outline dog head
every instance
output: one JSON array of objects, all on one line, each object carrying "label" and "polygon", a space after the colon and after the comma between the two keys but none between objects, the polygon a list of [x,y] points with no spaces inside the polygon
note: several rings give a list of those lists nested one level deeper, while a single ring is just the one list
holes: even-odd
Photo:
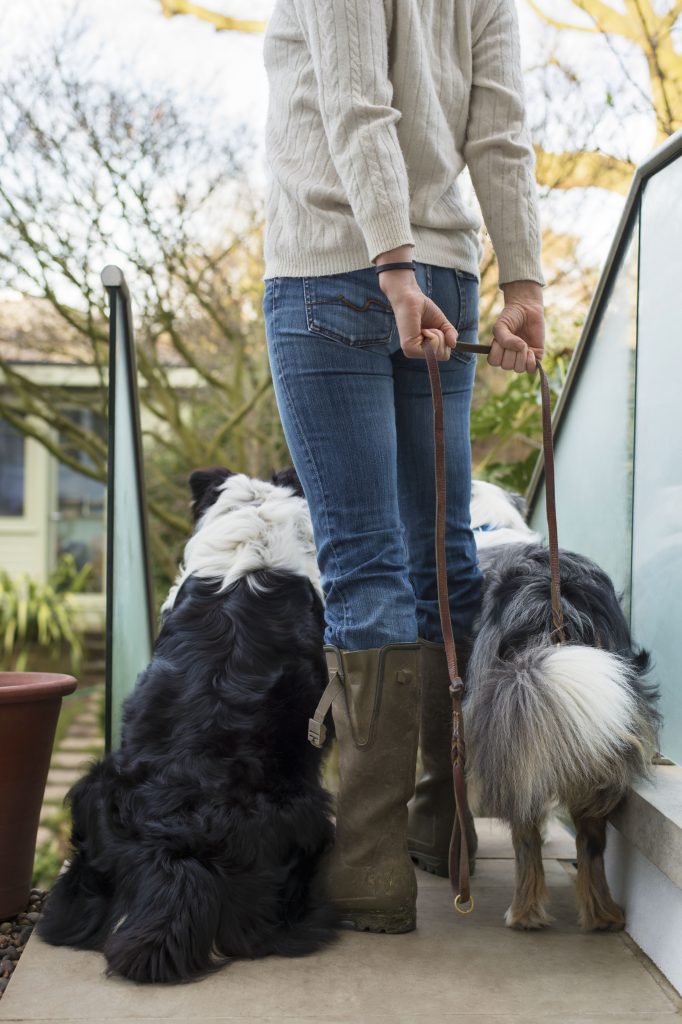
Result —
[{"label": "dog head", "polygon": [[[222,466],[194,469],[189,478],[189,485],[191,493],[191,506],[193,521],[195,525],[209,507],[216,501],[220,490],[228,478],[235,475],[234,471]],[[305,497],[301,483],[293,466],[289,466],[279,470],[272,469],[271,480],[273,485],[281,487],[288,487],[299,497]]]},{"label": "dog head", "polygon": [[539,535],[530,529],[525,521],[526,507],[525,501],[521,496],[486,481],[473,480],[471,496],[471,525],[475,533],[478,548],[513,542],[528,542],[540,539]]},{"label": "dog head", "polygon": [[195,525],[211,505],[216,501],[220,489],[227,479],[235,473],[225,467],[216,466],[214,467],[202,468],[192,471],[188,481],[191,494],[191,504],[192,518]]},{"label": "dog head", "polygon": [[322,599],[322,593],[310,515],[300,482],[293,467],[272,472],[271,482],[231,471],[225,466],[194,470],[189,481],[195,529],[186,545],[180,572],[162,608],[162,614],[171,609],[180,586],[189,575],[217,579],[220,592],[247,574],[266,569],[291,572],[308,577]]},{"label": "dog head", "polygon": [[296,471],[292,465],[280,470],[272,470],[271,481],[274,485],[282,487],[289,487],[293,490],[295,494],[302,498],[306,498],[304,492]]}]

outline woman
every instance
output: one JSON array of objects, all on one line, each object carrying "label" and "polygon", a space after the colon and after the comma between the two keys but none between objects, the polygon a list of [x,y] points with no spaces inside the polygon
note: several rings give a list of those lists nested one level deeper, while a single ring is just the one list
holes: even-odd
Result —
[{"label": "woman", "polygon": [[447,847],[454,810],[450,783],[448,677],[438,610],[434,548],[435,493],[431,395],[423,347],[424,336],[435,342],[441,373],[445,416],[448,583],[455,640],[465,643],[479,606],[480,575],[469,517],[470,471],[469,413],[476,357],[457,351],[455,341],[477,339],[480,219],[463,204],[456,179],[467,164],[496,253],[506,306],[495,325],[490,364],[519,372],[532,371],[543,346],[542,270],[533,154],[525,122],[515,0],[278,0],[266,33],[264,54],[270,90],[266,145],[269,173],[266,220],[264,313],[275,394],[291,456],[309,502],[326,605],[325,651],[344,688],[333,707],[340,757],[336,844],[322,871],[327,894],[346,921],[373,931],[408,931],[416,926],[416,883],[408,849],[408,801],[413,794],[420,716],[423,774],[410,808],[409,851],[421,866],[447,874]]}]

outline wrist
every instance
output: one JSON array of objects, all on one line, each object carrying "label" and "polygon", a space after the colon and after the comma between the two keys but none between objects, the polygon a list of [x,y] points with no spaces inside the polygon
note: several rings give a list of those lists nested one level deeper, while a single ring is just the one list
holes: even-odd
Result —
[{"label": "wrist", "polygon": [[[390,300],[390,296],[405,292],[407,287],[419,288],[414,270],[405,268],[388,270],[377,275],[380,289]],[[374,262],[376,266],[396,262],[407,262],[412,261],[413,245],[404,245],[382,253],[376,257]]]},{"label": "wrist", "polygon": [[518,280],[520,281],[507,282],[500,287],[503,292],[505,303],[515,302],[528,303],[543,305],[543,290],[541,285],[535,281],[527,280]]},{"label": "wrist", "polygon": [[[413,252],[414,246],[410,244],[406,244],[377,255],[373,261],[375,265],[380,265],[391,262],[409,261],[413,259]],[[387,271],[386,274],[392,273],[391,271]],[[383,273],[380,278],[386,276]]]},{"label": "wrist", "polygon": [[395,296],[405,294],[411,290],[421,291],[414,271],[409,269],[398,269],[386,271],[377,275],[380,289],[387,297],[391,302],[391,295]]}]

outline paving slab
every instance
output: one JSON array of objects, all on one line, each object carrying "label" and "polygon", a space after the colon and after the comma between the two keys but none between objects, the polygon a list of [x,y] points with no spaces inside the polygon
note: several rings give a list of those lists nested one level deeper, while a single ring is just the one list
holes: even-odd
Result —
[{"label": "paving slab", "polygon": [[[51,948],[32,936],[0,1005],[0,1021],[40,1024],[130,1024],[134,1021],[168,1022],[223,1021],[233,1024],[270,1024],[274,1022],[318,1022],[322,1024],[537,1024],[675,1024],[681,1004],[665,981],[625,935],[581,933],[577,925],[573,879],[560,860],[546,855],[545,865],[556,922],[544,933],[518,933],[505,928],[502,918],[511,898],[514,867],[509,844],[501,825],[480,821],[481,856],[473,882],[477,908],[466,918],[453,913],[448,881],[419,873],[418,930],[405,935],[390,936],[344,931],[338,943],[311,957],[292,960],[280,958],[238,962],[199,982],[177,986],[142,986],[106,976],[100,953]],[[556,831],[549,836],[560,853],[571,850],[570,839]],[[490,857],[496,849],[505,856]]]},{"label": "paving slab", "polygon": [[48,773],[47,780],[47,786],[65,784],[70,785],[80,777],[81,773],[77,769],[71,768],[63,768],[51,766]]},{"label": "paving slab", "polygon": [[87,739],[92,743],[96,743],[101,739],[97,730],[90,724],[83,724],[76,720],[69,730],[69,736]]},{"label": "paving slab", "polygon": [[101,737],[93,736],[89,735],[85,736],[73,736],[69,735],[62,740],[59,746],[59,752],[68,751],[82,751],[86,754],[95,749],[98,751],[103,750],[104,743]]},{"label": "paving slab", "polygon": [[98,728],[101,724],[100,719],[94,710],[92,711],[88,710],[80,713],[74,721],[80,725],[86,725],[89,727]]},{"label": "paving slab", "polygon": [[54,804],[61,805],[70,787],[71,783],[65,784],[54,785],[50,784],[46,785],[43,798],[43,805],[48,804]]},{"label": "paving slab", "polygon": [[79,774],[86,769],[90,761],[91,756],[84,750],[64,750],[60,748],[53,755],[50,766],[50,771],[57,769],[65,769],[76,770]]}]

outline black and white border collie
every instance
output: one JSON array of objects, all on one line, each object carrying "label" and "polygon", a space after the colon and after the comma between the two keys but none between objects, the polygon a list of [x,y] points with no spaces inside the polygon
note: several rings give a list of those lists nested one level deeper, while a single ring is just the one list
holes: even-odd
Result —
[{"label": "black and white border collie", "polygon": [[215,969],[231,958],[308,954],[336,937],[333,919],[324,907],[315,905],[310,893],[318,859],[334,840],[328,798],[320,783],[320,752],[307,742],[307,722],[329,679],[323,651],[323,602],[308,507],[293,469],[274,474],[271,483],[219,468],[194,472],[191,478],[195,531],[186,546],[181,571],[162,609],[162,625],[151,661],[125,704],[121,746],[92,767],[68,794],[73,817],[71,862],[53,888],[38,931],[48,943],[103,950],[109,970],[139,982],[180,982]]},{"label": "black and white border collie", "polygon": [[516,888],[506,919],[508,926],[527,930],[543,927],[551,920],[546,910],[547,896],[541,859],[541,831],[549,809],[558,805],[570,814],[576,829],[578,867],[577,892],[580,925],[587,930],[617,930],[624,926],[624,916],[609,894],[603,866],[606,820],[635,780],[648,774],[657,736],[656,689],[646,680],[649,656],[632,645],[629,629],[611,580],[591,559],[568,551],[561,551],[561,587],[566,643],[553,644],[548,549],[525,522],[523,501],[491,484],[473,481],[471,514],[484,580],[482,607],[467,672],[464,718],[467,741],[467,768],[475,810],[510,822],[516,858]]}]

